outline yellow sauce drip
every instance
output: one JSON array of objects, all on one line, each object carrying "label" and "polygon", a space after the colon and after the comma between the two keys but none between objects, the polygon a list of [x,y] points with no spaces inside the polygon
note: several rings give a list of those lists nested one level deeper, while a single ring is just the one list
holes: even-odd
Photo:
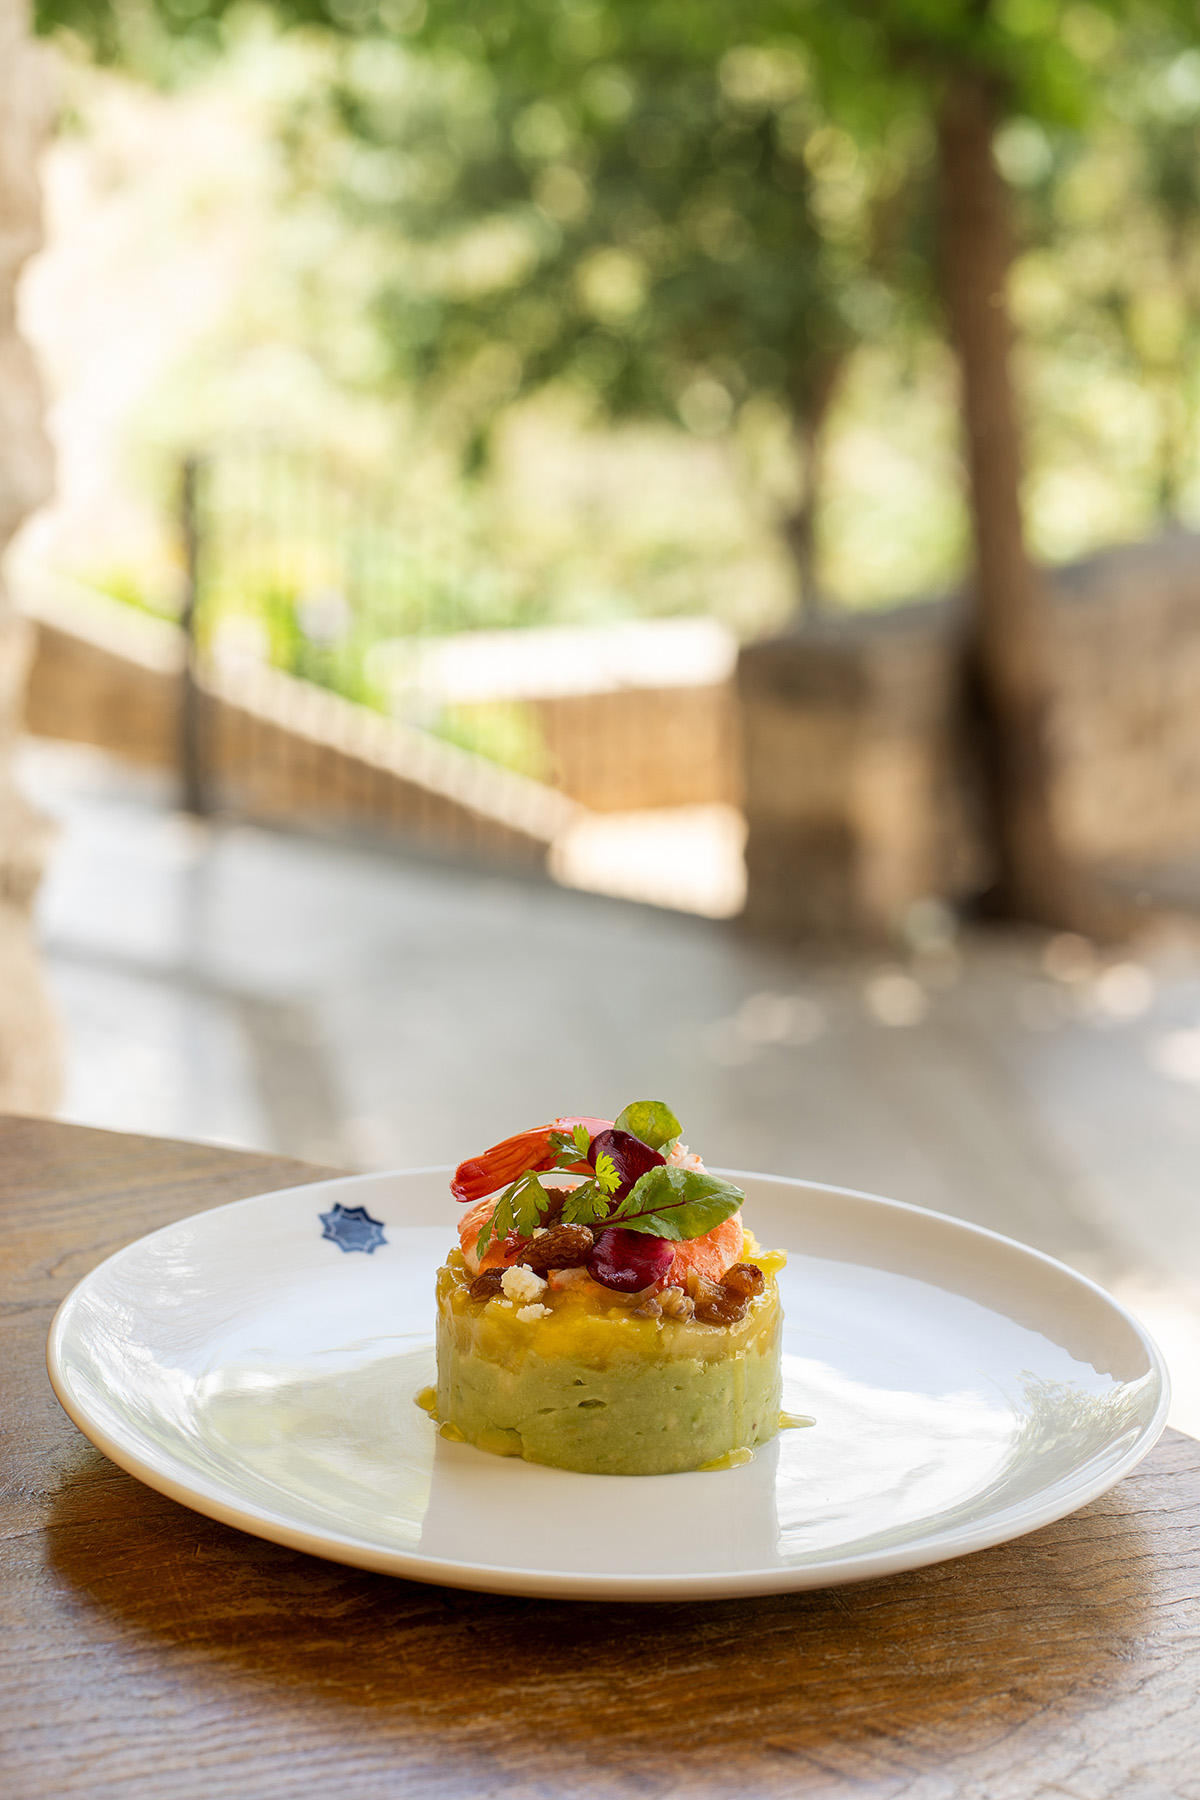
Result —
[{"label": "yellow sauce drip", "polygon": [[440,1425],[438,1435],[448,1441],[464,1443],[468,1441],[462,1431],[452,1423],[448,1422]]},{"label": "yellow sauce drip", "polygon": [[813,1426],[817,1423],[815,1418],[811,1416],[781,1411],[779,1418],[779,1429],[784,1430],[802,1428]]},{"label": "yellow sauce drip", "polygon": [[699,1465],[700,1472],[721,1471],[750,1464],[755,1458],[755,1451],[748,1447],[737,1447],[719,1457]]},{"label": "yellow sauce drip", "polygon": [[748,1241],[754,1245],[752,1250],[748,1248],[744,1253],[744,1259],[754,1263],[768,1279],[777,1275],[787,1265],[788,1257],[786,1251],[780,1250],[760,1251],[751,1234],[747,1232],[746,1236]]},{"label": "yellow sauce drip", "polygon": [[437,1396],[435,1386],[425,1386],[414,1397],[414,1403],[432,1417],[436,1417],[436,1404]]}]

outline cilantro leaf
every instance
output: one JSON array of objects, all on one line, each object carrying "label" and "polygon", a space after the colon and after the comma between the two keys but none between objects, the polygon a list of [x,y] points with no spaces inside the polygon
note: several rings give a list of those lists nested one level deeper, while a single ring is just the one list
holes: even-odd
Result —
[{"label": "cilantro leaf", "polygon": [[576,1123],[572,1135],[573,1141],[582,1158],[586,1158],[590,1147],[591,1139],[587,1129],[582,1123]]},{"label": "cilantro leaf", "polygon": [[673,1241],[684,1241],[704,1236],[737,1211],[745,1198],[742,1189],[709,1173],[663,1165],[654,1167],[642,1175],[625,1198],[611,1211],[606,1223],[652,1234]]},{"label": "cilantro leaf", "polygon": [[679,1137],[682,1127],[670,1108],[660,1101],[639,1101],[625,1107],[614,1122],[614,1129],[627,1132],[655,1151]]},{"label": "cilantro leaf", "polygon": [[596,1156],[595,1166],[595,1177],[598,1187],[607,1195],[613,1195],[622,1185],[622,1177],[611,1155],[602,1152]]},{"label": "cilantro leaf", "polygon": [[608,1198],[595,1181],[587,1181],[564,1196],[561,1217],[563,1223],[591,1225],[608,1217]]},{"label": "cilantro leaf", "polygon": [[536,1172],[530,1171],[512,1189],[513,1228],[522,1236],[530,1236],[539,1224],[542,1213],[549,1209],[549,1197]]},{"label": "cilantro leaf", "polygon": [[550,1197],[540,1181],[536,1171],[528,1170],[504,1191],[481,1229],[476,1244],[476,1254],[482,1257],[494,1236],[505,1238],[512,1232],[530,1237],[551,1203]]},{"label": "cilantro leaf", "polygon": [[549,1134],[550,1149],[555,1153],[555,1167],[562,1169],[570,1168],[581,1159],[572,1136],[564,1132],[555,1131]]},{"label": "cilantro leaf", "polygon": [[478,1235],[474,1249],[477,1258],[482,1258],[486,1251],[493,1235],[493,1228],[496,1223],[496,1210],[485,1220]]}]

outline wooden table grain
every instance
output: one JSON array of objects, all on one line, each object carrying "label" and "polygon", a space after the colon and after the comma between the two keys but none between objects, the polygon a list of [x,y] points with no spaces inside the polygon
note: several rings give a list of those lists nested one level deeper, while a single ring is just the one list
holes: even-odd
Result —
[{"label": "wooden table grain", "polygon": [[55,1307],[77,1278],[132,1237],[205,1207],[328,1173],[283,1159],[7,1118],[0,1126],[0,1787],[4,1800],[73,1796],[135,1800],[452,1800],[757,1796],[925,1800],[1200,1800],[1200,1444],[1171,1432],[1134,1475],[1081,1513],[1017,1542],[925,1570],[823,1593],[705,1604],[603,1605],[483,1597],[359,1572],[257,1540],[192,1513],[135,1482],[93,1449],[60,1411],[44,1375],[44,1340]]}]

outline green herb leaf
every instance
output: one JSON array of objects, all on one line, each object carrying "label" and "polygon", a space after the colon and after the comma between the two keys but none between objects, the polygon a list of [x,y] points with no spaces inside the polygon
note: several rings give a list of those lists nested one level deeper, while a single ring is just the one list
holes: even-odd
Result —
[{"label": "green herb leaf", "polygon": [[550,1148],[555,1152],[555,1168],[562,1170],[574,1169],[581,1159],[581,1155],[573,1135],[565,1132],[557,1131],[549,1133]]},{"label": "green herb leaf", "polygon": [[598,1187],[607,1195],[613,1194],[621,1185],[622,1179],[611,1156],[603,1152],[598,1155],[595,1165],[595,1177]]},{"label": "green herb leaf", "polygon": [[580,1123],[575,1126],[572,1134],[574,1143],[579,1152],[581,1157],[586,1158],[590,1146],[591,1138],[586,1126]]},{"label": "green herb leaf", "polygon": [[563,1223],[591,1225],[606,1217],[608,1210],[608,1199],[595,1181],[587,1181],[566,1195],[563,1202],[561,1218]]},{"label": "green herb leaf", "polygon": [[543,1213],[549,1209],[550,1198],[537,1173],[530,1171],[516,1187],[512,1202],[514,1218],[514,1228],[521,1236],[530,1236],[538,1226]]},{"label": "green herb leaf", "polygon": [[476,1255],[483,1256],[494,1235],[505,1239],[511,1232],[530,1237],[552,1202],[535,1171],[529,1170],[503,1192],[481,1230],[476,1243]]},{"label": "green herb leaf", "polygon": [[681,1134],[681,1125],[669,1107],[659,1101],[640,1101],[626,1106],[614,1122],[614,1129],[626,1131],[654,1150],[659,1151]]},{"label": "green herb leaf", "polygon": [[639,1178],[627,1196],[611,1212],[606,1222],[679,1242],[704,1236],[737,1211],[745,1197],[738,1187],[708,1173],[663,1165],[652,1168]]}]

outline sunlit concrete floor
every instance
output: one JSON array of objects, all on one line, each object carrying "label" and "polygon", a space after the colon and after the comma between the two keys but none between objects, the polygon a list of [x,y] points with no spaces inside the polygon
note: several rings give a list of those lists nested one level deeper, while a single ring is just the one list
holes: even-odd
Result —
[{"label": "sunlit concrete floor", "polygon": [[1062,1257],[1118,1293],[1144,1317],[1166,1349],[1177,1385],[1176,1423],[1200,1433],[1200,936],[1161,922],[1134,951],[1097,955],[1081,942],[1027,934],[928,942],[903,961],[785,951],[746,940],[735,926],[564,890],[546,882],[230,824],[200,824],[173,811],[168,785],[85,750],[29,743],[21,760],[26,790],[62,827],[38,909],[46,963],[66,1028],[68,1074],[62,1116],[75,1122],[271,1149],[358,1169],[451,1162],[520,1127],[568,1112],[611,1114],[633,1097],[666,1098],[685,1123],[685,1137],[715,1165],[781,1172],[881,1193],[968,1218]]}]

